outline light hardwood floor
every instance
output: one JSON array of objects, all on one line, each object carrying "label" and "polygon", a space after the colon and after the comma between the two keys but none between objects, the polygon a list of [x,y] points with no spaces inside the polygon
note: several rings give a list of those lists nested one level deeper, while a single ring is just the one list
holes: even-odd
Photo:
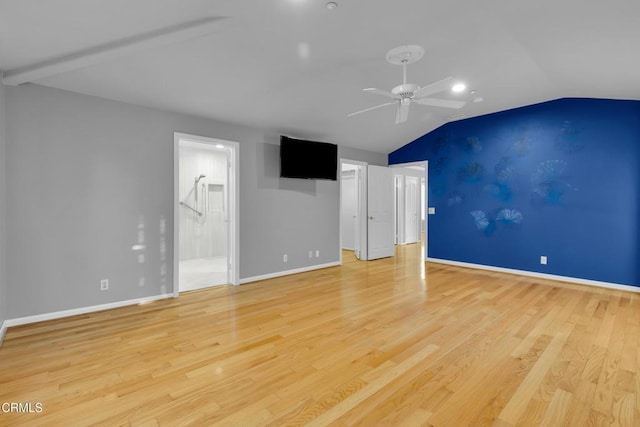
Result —
[{"label": "light hardwood floor", "polygon": [[422,264],[419,244],[399,248],[396,258],[358,263],[348,251],[342,266],[234,287],[222,287],[182,294],[179,298],[9,329],[0,352],[0,402],[41,402],[44,410],[38,414],[0,414],[0,425],[186,425],[382,425],[401,426],[534,425],[557,426],[640,425],[640,294],[635,294],[433,264]]}]

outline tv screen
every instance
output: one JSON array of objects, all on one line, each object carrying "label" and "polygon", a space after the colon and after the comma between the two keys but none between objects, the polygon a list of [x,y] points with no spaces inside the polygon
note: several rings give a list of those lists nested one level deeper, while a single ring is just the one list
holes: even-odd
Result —
[{"label": "tv screen", "polygon": [[281,136],[280,145],[280,176],[288,178],[315,179],[337,180],[337,145],[328,143],[302,140]]}]

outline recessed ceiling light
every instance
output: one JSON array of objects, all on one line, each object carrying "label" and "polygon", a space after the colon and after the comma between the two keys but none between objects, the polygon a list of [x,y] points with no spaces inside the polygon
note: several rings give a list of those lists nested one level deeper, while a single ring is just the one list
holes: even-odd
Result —
[{"label": "recessed ceiling light", "polygon": [[326,8],[330,10],[336,9],[338,6],[339,5],[335,2],[331,1],[326,3]]},{"label": "recessed ceiling light", "polygon": [[464,91],[465,89],[466,91],[466,85],[463,83],[457,83],[453,85],[451,89],[454,93],[459,93]]}]

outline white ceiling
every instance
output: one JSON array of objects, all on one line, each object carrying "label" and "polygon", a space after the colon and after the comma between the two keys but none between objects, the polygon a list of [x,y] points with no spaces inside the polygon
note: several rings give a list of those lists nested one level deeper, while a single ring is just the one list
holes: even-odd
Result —
[{"label": "white ceiling", "polygon": [[[35,69],[41,73],[24,81],[121,101],[215,119],[301,138],[314,139],[384,153],[389,152],[442,125],[459,113],[471,117],[561,97],[640,99],[639,79],[640,1],[636,0],[488,0],[480,1],[442,0],[337,0],[337,9],[328,11],[323,0],[0,0],[0,66],[6,77]],[[348,118],[349,113],[385,102],[385,98],[361,91],[369,86],[387,90],[402,82],[401,68],[384,61],[389,48],[416,43],[426,49],[424,59],[408,67],[409,81],[423,86],[449,76],[462,80],[477,94],[437,94],[443,98],[470,100],[480,95],[485,102],[468,104],[458,111],[413,104],[407,122],[396,125],[393,105]],[[226,17],[208,28],[207,34],[155,43],[156,36],[177,25],[209,17]],[[133,49],[112,49],[133,44],[134,38],[156,31],[155,35]]]}]

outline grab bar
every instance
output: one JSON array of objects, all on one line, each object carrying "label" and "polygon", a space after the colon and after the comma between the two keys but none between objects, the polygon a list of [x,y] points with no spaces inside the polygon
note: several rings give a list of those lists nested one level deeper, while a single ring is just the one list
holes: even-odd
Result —
[{"label": "grab bar", "polygon": [[203,214],[194,208],[187,204],[181,201],[180,200],[180,205],[181,205],[191,210],[196,213],[200,216],[204,215]]}]

